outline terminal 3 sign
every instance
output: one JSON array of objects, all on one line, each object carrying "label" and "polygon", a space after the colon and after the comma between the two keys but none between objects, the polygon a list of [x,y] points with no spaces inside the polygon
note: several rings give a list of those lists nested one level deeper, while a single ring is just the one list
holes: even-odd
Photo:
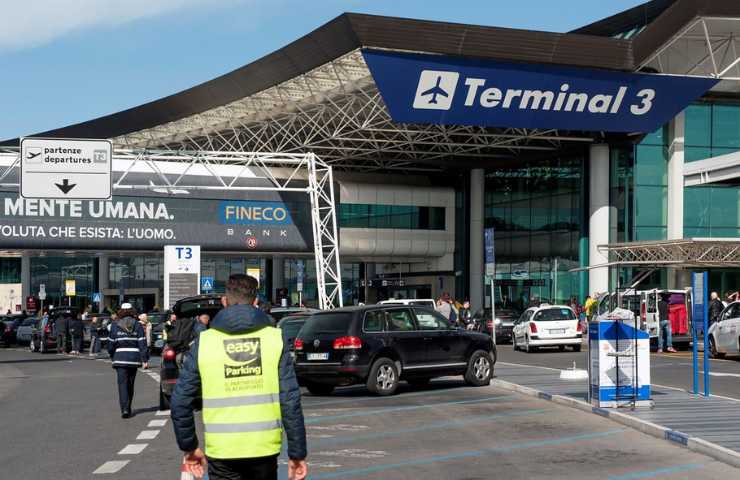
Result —
[{"label": "terminal 3 sign", "polygon": [[0,192],[0,249],[65,249],[158,250],[172,243],[198,245],[209,251],[304,252],[312,251],[312,233],[308,196],[302,193],[253,192],[247,200],[193,198],[115,196],[110,201],[47,199],[24,199],[15,192]]},{"label": "terminal 3 sign", "polygon": [[393,120],[399,123],[420,123],[515,128],[552,128],[566,130],[619,132],[652,132],[666,123],[693,101],[717,84],[716,79],[633,73],[532,64],[517,64],[455,57],[363,50],[364,58]]}]

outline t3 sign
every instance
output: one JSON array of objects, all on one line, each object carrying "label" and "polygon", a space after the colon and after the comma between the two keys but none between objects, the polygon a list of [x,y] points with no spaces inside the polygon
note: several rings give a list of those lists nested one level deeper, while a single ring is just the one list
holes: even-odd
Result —
[{"label": "t3 sign", "polygon": [[517,64],[453,57],[364,50],[364,58],[394,121],[400,123],[423,123],[525,128],[553,128],[567,130],[625,132],[651,132],[663,125],[694,100],[718,83],[715,79],[643,74],[531,64]]}]

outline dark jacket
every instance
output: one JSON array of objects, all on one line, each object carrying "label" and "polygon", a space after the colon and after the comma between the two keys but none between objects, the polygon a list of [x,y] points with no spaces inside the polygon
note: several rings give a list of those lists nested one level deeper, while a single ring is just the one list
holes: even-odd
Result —
[{"label": "dark jacket", "polygon": [[[193,404],[201,395],[201,381],[198,364],[199,339],[196,339],[185,359],[171,399],[171,415],[176,438],[180,449],[184,451],[192,451],[199,446],[193,412]],[[285,343],[279,366],[279,393],[283,428],[286,434],[288,443],[288,455],[290,459],[304,459],[307,455],[305,427],[301,404],[301,393],[296,379],[288,344]],[[272,325],[269,317],[260,310],[248,305],[235,305],[224,309],[211,320],[209,327],[228,334],[242,334]]]},{"label": "dark jacket", "polygon": [[141,366],[143,362],[148,362],[148,349],[144,330],[141,324],[132,317],[124,317],[111,325],[111,328],[107,348],[112,360],[113,367],[137,367]]},{"label": "dark jacket", "polygon": [[68,327],[70,335],[77,337],[83,336],[83,323],[81,319],[75,318],[69,318],[68,323]]},{"label": "dark jacket", "polygon": [[69,318],[64,316],[57,318],[54,325],[55,331],[54,329],[56,335],[68,335],[68,324]]},{"label": "dark jacket", "polygon": [[723,310],[724,306],[722,302],[718,299],[715,299],[710,302],[709,311],[709,318],[708,320],[710,324],[718,321]]}]

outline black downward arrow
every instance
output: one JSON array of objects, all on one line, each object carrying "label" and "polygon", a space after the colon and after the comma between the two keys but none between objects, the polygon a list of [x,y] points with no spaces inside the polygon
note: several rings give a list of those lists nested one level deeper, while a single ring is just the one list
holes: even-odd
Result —
[{"label": "black downward arrow", "polygon": [[69,193],[76,185],[77,184],[70,184],[68,179],[63,179],[63,180],[62,184],[54,184],[65,194]]}]

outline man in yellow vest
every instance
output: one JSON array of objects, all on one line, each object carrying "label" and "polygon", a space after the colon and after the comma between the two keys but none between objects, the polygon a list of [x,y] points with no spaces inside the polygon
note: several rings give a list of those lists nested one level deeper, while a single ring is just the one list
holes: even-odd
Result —
[{"label": "man in yellow vest", "polygon": [[[179,448],[185,452],[184,461],[195,474],[201,476],[207,465],[209,480],[232,479],[277,479],[277,459],[282,447],[283,430],[288,440],[288,474],[290,479],[301,480],[307,477],[305,427],[301,404],[301,397],[288,347],[284,342],[280,330],[272,327],[271,319],[256,306],[258,281],[250,276],[239,274],[230,276],[226,286],[226,294],[222,299],[225,308],[214,317],[208,330],[201,332],[185,358],[171,401],[171,416]],[[192,407],[202,392],[205,453],[199,447]]]}]

